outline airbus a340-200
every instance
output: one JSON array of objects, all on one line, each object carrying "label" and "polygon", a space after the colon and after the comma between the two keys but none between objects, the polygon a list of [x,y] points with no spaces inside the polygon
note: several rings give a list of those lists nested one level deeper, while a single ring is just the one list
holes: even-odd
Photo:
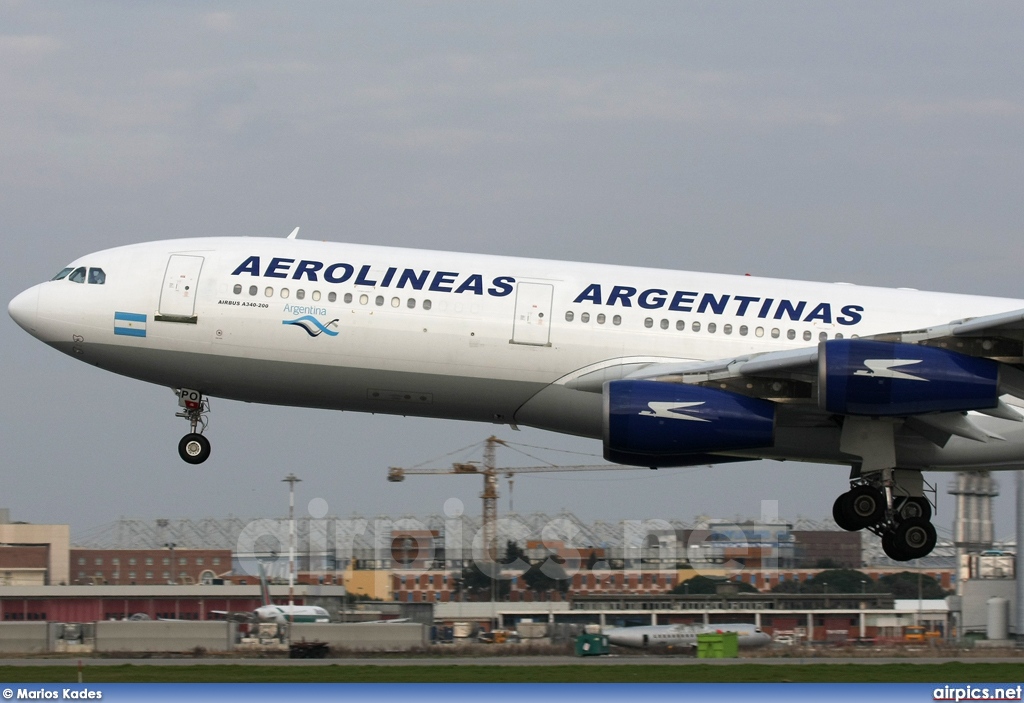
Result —
[{"label": "airbus a340-200", "polygon": [[9,314],[26,331],[57,350],[100,368],[176,390],[178,413],[191,427],[178,446],[183,460],[198,465],[211,454],[205,430],[209,396],[281,405],[478,421],[532,427],[601,440],[608,461],[634,466],[667,467],[757,459],[792,460],[850,466],[850,486],[833,505],[834,519],[847,530],[867,529],[881,537],[885,553],[897,560],[917,559],[932,551],[936,538],[921,471],[1014,470],[1024,466],[1024,300],[761,278],[299,240],[294,233],[287,238],[197,238],[129,245],[86,255],[9,302]]}]

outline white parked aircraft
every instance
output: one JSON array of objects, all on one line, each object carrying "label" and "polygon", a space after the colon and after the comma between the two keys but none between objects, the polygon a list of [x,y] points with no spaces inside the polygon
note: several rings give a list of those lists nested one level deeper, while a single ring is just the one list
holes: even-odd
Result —
[{"label": "white parked aircraft", "polygon": [[9,314],[29,333],[66,354],[111,371],[174,389],[191,430],[178,445],[183,460],[200,464],[211,452],[204,430],[209,396],[252,402],[524,425],[603,440],[605,458],[621,464],[662,467],[764,458],[849,465],[851,488],[837,499],[832,512],[841,527],[874,531],[891,557],[902,560],[925,556],[936,542],[920,471],[998,470],[1024,467],[1024,400],[1024,301],[1019,300],[722,275],[297,240],[294,232],[287,239],[203,238],[137,244],[89,254],[9,302]]},{"label": "white parked aircraft", "polygon": [[[261,563],[259,569],[262,605],[249,615],[257,621],[281,624],[294,623],[325,623],[330,622],[330,615],[326,609],[318,606],[294,605],[278,605],[273,603],[265,573]],[[227,611],[209,611],[215,614],[230,615]]]},{"label": "white parked aircraft", "polygon": [[697,625],[669,625],[626,627],[605,629],[603,633],[613,645],[628,647],[696,647],[698,634],[730,632],[737,632],[737,644],[741,647],[758,647],[766,645],[771,641],[771,637],[752,624],[739,623],[729,624]]}]

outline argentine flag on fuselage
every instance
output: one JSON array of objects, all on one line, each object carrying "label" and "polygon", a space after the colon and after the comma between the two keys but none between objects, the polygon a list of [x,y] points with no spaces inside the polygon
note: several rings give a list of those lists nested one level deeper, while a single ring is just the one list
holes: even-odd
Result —
[{"label": "argentine flag on fuselage", "polygon": [[123,312],[114,312],[114,331],[115,335],[120,335],[140,337],[146,337],[146,331],[147,315],[143,314]]}]

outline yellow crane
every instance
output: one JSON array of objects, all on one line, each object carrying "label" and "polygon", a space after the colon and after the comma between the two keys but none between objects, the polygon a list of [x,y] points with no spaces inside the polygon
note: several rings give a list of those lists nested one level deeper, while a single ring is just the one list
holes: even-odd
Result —
[{"label": "yellow crane", "polygon": [[491,561],[497,561],[497,507],[499,474],[505,474],[511,485],[514,474],[527,473],[637,469],[642,468],[610,464],[561,466],[554,465],[523,467],[497,468],[496,463],[496,449],[499,445],[508,446],[506,442],[494,436],[485,439],[482,465],[476,462],[454,463],[449,467],[439,468],[413,468],[389,467],[387,480],[393,482],[402,482],[406,475],[446,475],[465,474],[482,475],[484,479],[482,523],[485,549]]}]

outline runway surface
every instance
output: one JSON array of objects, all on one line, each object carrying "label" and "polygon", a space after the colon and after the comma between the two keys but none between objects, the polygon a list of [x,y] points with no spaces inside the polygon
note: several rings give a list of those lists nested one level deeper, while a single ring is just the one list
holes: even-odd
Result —
[{"label": "runway surface", "polygon": [[[870,658],[845,658],[807,657],[715,659],[698,659],[691,657],[598,656],[590,657],[559,656],[549,657],[513,657],[336,658],[314,660],[279,658],[129,658],[116,659],[100,658],[81,658],[84,667],[135,665],[185,666],[218,665],[273,666],[523,666],[529,667],[579,665],[607,666],[626,665],[678,666],[701,665],[726,666],[742,664],[768,665],[847,664],[878,665],[903,663],[910,665],[945,664],[954,662],[999,664],[1004,663],[1024,664],[1024,657],[954,657],[920,658],[884,657]],[[33,658],[29,659],[0,659],[0,666],[19,666],[30,667],[77,666],[79,658]]]}]

